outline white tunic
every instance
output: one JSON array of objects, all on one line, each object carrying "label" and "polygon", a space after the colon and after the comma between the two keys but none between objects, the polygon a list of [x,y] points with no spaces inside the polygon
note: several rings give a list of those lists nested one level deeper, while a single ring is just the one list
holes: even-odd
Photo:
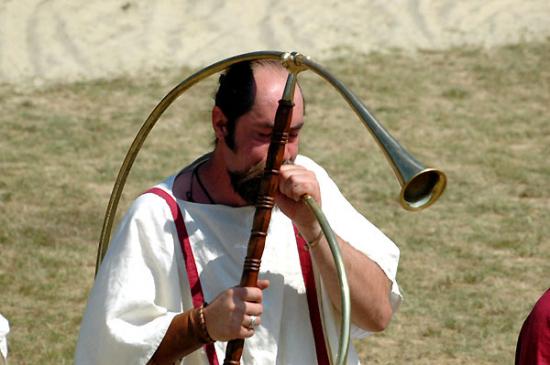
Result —
[{"label": "white tunic", "polygon": [[8,352],[8,348],[7,337],[10,331],[9,324],[8,320],[0,314],[0,364],[5,364],[5,362],[7,358]]},{"label": "white tunic", "polygon": [[[177,233],[169,207],[163,199],[153,194],[143,194],[133,203],[114,236],[91,291],[82,322],[76,353],[76,364],[146,364],[160,343],[173,317],[185,310],[192,308],[191,294]],[[294,231],[291,221],[275,207],[273,212],[261,265],[260,278],[270,279],[270,286],[264,293],[262,323],[253,337],[246,340],[242,360],[242,364],[316,364],[316,353]],[[254,213],[254,207],[234,207],[193,203],[177,199],[183,215],[205,300],[210,303],[221,291],[239,284]],[[395,312],[402,297],[395,279],[400,250],[384,234],[357,212],[341,194],[337,187],[322,168],[304,156],[298,156],[295,162],[315,172],[320,184],[324,212],[336,234],[367,255],[381,267],[392,283],[390,299]],[[325,338],[329,345],[329,354],[335,359],[337,355],[339,332],[339,315],[334,311],[317,273],[314,269]],[[203,349],[186,357],[181,364],[209,364]],[[223,363],[226,342],[215,342],[215,348],[219,363]],[[173,176],[157,186],[170,194],[175,177]],[[352,345],[348,357],[348,364],[360,363]],[[352,325],[352,337],[362,337],[368,333]]]}]

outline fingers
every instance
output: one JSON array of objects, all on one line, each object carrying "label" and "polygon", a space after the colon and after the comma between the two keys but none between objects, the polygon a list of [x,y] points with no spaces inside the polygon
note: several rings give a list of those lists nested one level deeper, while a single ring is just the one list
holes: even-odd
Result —
[{"label": "fingers", "polygon": [[262,289],[257,287],[238,287],[234,288],[235,295],[244,302],[252,302],[261,303],[263,298],[263,296]]},{"label": "fingers", "polygon": [[263,311],[263,305],[259,303],[246,303],[244,312],[241,314],[243,318],[247,316],[256,316],[258,317],[262,315]]},{"label": "fingers", "polygon": [[241,333],[240,334],[238,338],[248,338],[252,337],[255,333],[255,329],[253,329],[242,327]]},{"label": "fingers", "polygon": [[279,191],[275,198],[276,203],[283,213],[292,220],[299,231],[309,237],[314,237],[319,231],[319,226],[315,216],[309,207],[302,202],[302,198],[305,194],[310,195],[321,207],[321,195],[319,183],[316,177],[315,173],[298,165],[282,165],[279,177]]},{"label": "fingers", "polygon": [[259,289],[263,290],[268,288],[270,284],[269,280],[265,279],[260,279],[257,281],[257,285]]},{"label": "fingers", "polygon": [[248,338],[254,335],[256,328],[261,325],[261,316],[263,312],[263,306],[261,303],[263,297],[262,290],[269,288],[269,280],[262,279],[257,281],[258,288],[250,287],[240,288],[242,291],[242,298],[245,304],[244,311],[242,318],[240,331],[240,335],[243,338]]},{"label": "fingers", "polygon": [[256,329],[261,323],[261,316],[263,312],[263,305],[259,303],[245,302],[243,311],[236,311],[232,313],[232,317],[231,324],[226,327],[230,330],[227,335],[228,339],[237,338],[248,338],[254,335]]},{"label": "fingers", "polygon": [[300,202],[301,198],[306,194],[310,195],[318,202],[320,202],[320,188],[316,176],[312,171],[308,170],[301,166],[297,165],[283,165],[281,167],[279,185],[279,190],[282,194],[296,202]]},{"label": "fingers", "polygon": [[204,309],[204,313],[207,329],[211,337],[217,340],[225,341],[237,338],[247,338],[253,335],[256,327],[261,324],[261,316],[263,312],[263,304],[261,303],[263,298],[262,291],[269,286],[269,280],[258,280],[258,287],[236,287],[226,290],[219,295]]},{"label": "fingers", "polygon": [[261,324],[261,318],[260,316],[250,315],[246,315],[244,319],[243,326],[247,328],[253,329],[257,327]]},{"label": "fingers", "polygon": [[261,324],[261,318],[260,316],[250,315],[245,315],[242,324],[241,332],[244,338],[245,337],[251,337],[255,332],[256,328],[260,326]]}]

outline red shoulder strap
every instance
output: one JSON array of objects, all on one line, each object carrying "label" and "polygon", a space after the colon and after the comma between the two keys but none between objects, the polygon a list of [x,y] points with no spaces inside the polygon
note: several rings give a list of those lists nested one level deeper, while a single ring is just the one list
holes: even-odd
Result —
[{"label": "red shoulder strap", "polygon": [[294,230],[296,238],[297,247],[299,255],[303,278],[306,289],[306,293],[310,316],[310,320],[312,326],[315,344],[318,364],[321,365],[330,365],[329,358],[325,341],[319,305],[317,297],[316,287],[312,264],[310,253],[306,248],[306,242],[302,236],[299,233],[296,227],[294,225]]},{"label": "red shoulder strap", "polygon": [[[177,203],[172,196],[165,191],[159,188],[152,188],[145,192],[154,194],[164,199],[170,208],[175,224],[183,255],[186,269],[191,291],[193,306],[197,308],[204,304],[204,298],[200,281],[189,239],[181,211]],[[213,342],[204,346],[210,365],[218,365],[218,361]]]}]

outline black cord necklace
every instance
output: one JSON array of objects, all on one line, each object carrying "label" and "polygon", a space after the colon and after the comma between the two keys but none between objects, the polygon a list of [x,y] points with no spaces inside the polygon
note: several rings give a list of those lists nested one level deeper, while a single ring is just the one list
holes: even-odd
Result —
[{"label": "black cord necklace", "polygon": [[201,189],[208,199],[210,203],[211,204],[215,204],[214,200],[212,198],[203,183],[198,172],[199,167],[203,165],[206,161],[203,161],[195,166],[192,171],[190,187],[189,191],[186,194],[187,200],[191,202],[196,202],[193,198],[193,185],[194,179],[196,179]]}]

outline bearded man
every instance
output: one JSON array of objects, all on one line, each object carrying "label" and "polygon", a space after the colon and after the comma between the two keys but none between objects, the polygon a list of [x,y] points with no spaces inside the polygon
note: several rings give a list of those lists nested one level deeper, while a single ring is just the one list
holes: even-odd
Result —
[{"label": "bearded man", "polygon": [[[279,190],[276,195],[257,287],[234,287],[239,283],[254,213],[254,202],[270,142],[278,101],[282,95],[288,73],[279,63],[270,61],[236,63],[222,75],[211,116],[215,139],[214,150],[138,198],[123,219],[100,268],[83,318],[76,356],[76,364],[209,364],[223,364],[227,340],[246,338],[242,360],[242,364],[328,364],[336,357],[339,329],[340,291],[332,256],[317,220],[301,199],[307,193],[322,207],[336,235],[345,263],[351,294],[352,336],[359,337],[385,329],[400,302],[401,296],[395,279],[399,254],[398,247],[351,206],[325,171],[310,159],[298,154],[300,131],[304,124],[304,104],[300,88],[296,89],[289,139],[279,177]],[[357,353],[351,348],[348,357],[348,364],[359,364]]]}]

